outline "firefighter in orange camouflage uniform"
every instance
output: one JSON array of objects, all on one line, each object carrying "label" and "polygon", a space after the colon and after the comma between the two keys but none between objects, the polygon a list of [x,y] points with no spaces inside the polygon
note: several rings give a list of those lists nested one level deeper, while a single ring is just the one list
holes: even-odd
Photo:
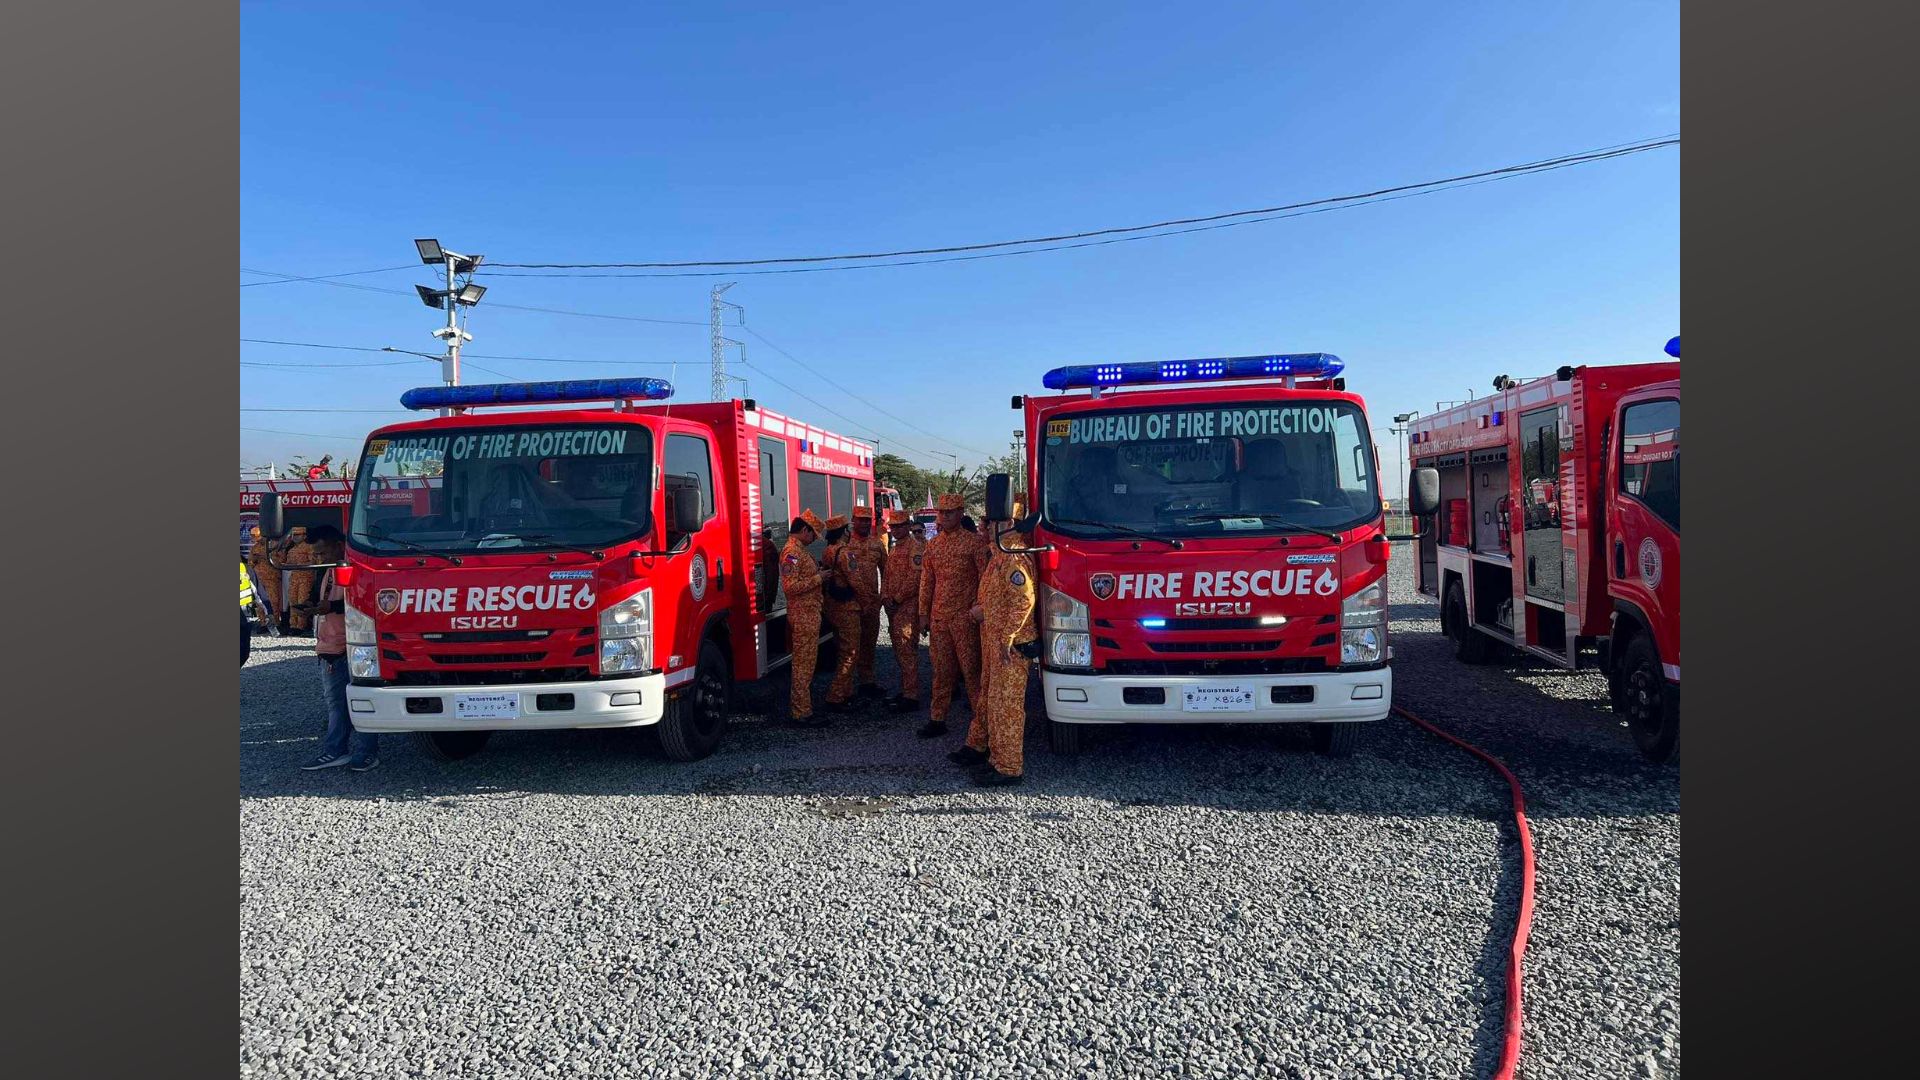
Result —
[{"label": "firefighter in orange camouflage uniform", "polygon": [[1024,535],[1014,528],[1032,529],[1032,522],[1023,520],[1021,507],[1015,503],[1012,522],[990,523],[989,532],[1004,537],[1005,552],[994,544],[991,559],[979,582],[978,601],[971,614],[980,625],[982,692],[964,747],[948,755],[951,760],[964,766],[980,766],[972,778],[981,787],[1019,784],[1023,776],[1023,751],[1026,720],[1026,691],[1031,661],[1014,647],[1036,640],[1033,614],[1035,606],[1034,568]]},{"label": "firefighter in orange camouflage uniform", "polygon": [[941,495],[936,505],[939,533],[927,545],[922,564],[915,626],[927,629],[933,668],[929,723],[916,732],[923,738],[935,738],[947,732],[945,718],[951,704],[956,676],[962,681],[971,708],[977,716],[983,704],[980,698],[978,633],[969,613],[975,602],[979,581],[989,559],[985,538],[960,526],[965,501],[960,494]]},{"label": "firefighter in orange camouflage uniform", "polygon": [[790,668],[792,683],[790,698],[790,718],[797,724],[814,726],[811,686],[817,664],[822,606],[822,581],[818,566],[806,547],[817,538],[822,524],[811,510],[803,509],[800,516],[791,522],[789,534],[779,565],[780,582],[786,598],[792,650]]},{"label": "firefighter in orange camouflage uniform", "polygon": [[887,618],[890,637],[899,671],[899,691],[890,702],[895,712],[917,711],[919,704],[918,640],[921,626],[917,623],[919,581],[926,543],[917,530],[910,514],[902,510],[891,510],[887,516],[892,548],[883,567],[881,599]]},{"label": "firefighter in orange camouflage uniform", "polygon": [[853,510],[851,526],[853,535],[845,542],[853,560],[851,583],[856,592],[859,621],[858,632],[858,696],[879,697],[882,693],[876,680],[876,650],[882,606],[881,585],[889,555],[884,537],[874,531],[874,509],[861,505]]},{"label": "firefighter in orange camouflage uniform", "polygon": [[860,613],[857,592],[853,585],[856,563],[855,556],[848,538],[848,517],[836,514],[825,522],[825,534],[828,544],[822,566],[826,582],[825,616],[835,635],[835,673],[827,693],[829,711],[840,711],[852,699],[858,659],[858,639],[860,631]]},{"label": "firefighter in orange camouflage uniform", "polygon": [[282,601],[281,572],[272,567],[269,560],[270,546],[257,525],[250,529],[251,544],[248,559],[253,576],[264,596],[276,632],[285,628],[285,613]]},{"label": "firefighter in orange camouflage uniform", "polygon": [[[312,597],[316,586],[316,574],[309,570],[295,570],[290,573],[285,596],[289,627],[294,631],[304,633],[310,629],[311,613],[302,610]],[[279,561],[287,566],[304,566],[314,562],[314,552],[304,527],[296,527],[289,532],[284,553]]]}]

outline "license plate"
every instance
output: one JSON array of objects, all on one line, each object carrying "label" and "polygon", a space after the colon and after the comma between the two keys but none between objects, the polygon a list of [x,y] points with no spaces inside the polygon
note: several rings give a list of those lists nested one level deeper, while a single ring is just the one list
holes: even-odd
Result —
[{"label": "license plate", "polygon": [[512,719],[520,716],[519,695],[515,693],[491,693],[487,694],[459,694],[454,696],[454,714],[456,719]]},{"label": "license plate", "polygon": [[1255,710],[1255,691],[1252,686],[1244,684],[1203,684],[1182,687],[1182,712],[1246,712]]}]

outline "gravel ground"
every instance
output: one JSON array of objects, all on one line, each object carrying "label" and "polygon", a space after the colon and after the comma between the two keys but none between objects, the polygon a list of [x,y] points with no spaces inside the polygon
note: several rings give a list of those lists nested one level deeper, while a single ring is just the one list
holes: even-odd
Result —
[{"label": "gravel ground", "polygon": [[[915,720],[871,710],[820,732],[784,728],[768,716],[785,683],[745,693],[722,751],[702,763],[674,765],[637,732],[501,733],[473,760],[438,766],[390,736],[376,772],[301,774],[322,726],[310,641],[260,639],[240,681],[241,1075],[258,1077],[429,1076],[970,1076],[1467,1077],[1488,1075],[1497,1059],[1504,962],[1518,899],[1518,865],[1504,784],[1485,766],[1397,718],[1371,726],[1356,757],[1334,762],[1312,754],[1306,733],[1289,728],[1095,729],[1078,759],[1056,758],[1033,726],[1023,788],[982,793],[941,756],[960,736],[935,746],[911,736]],[[1646,766],[1606,708],[1602,680],[1516,664],[1469,668],[1454,661],[1400,551],[1395,552],[1396,701],[1506,759],[1526,786],[1540,885],[1526,978],[1525,1077],[1678,1076],[1679,890],[1678,768]]]}]

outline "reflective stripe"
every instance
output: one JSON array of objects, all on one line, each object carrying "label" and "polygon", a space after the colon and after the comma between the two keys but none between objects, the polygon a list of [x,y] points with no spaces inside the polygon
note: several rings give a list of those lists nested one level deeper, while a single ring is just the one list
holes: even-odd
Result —
[{"label": "reflective stripe", "polygon": [[1663,671],[1666,678],[1675,682],[1680,682],[1680,666],[1672,664],[1663,664]]},{"label": "reflective stripe", "polygon": [[668,674],[665,679],[665,685],[670,688],[692,680],[696,673],[695,668],[687,668],[680,671]]}]

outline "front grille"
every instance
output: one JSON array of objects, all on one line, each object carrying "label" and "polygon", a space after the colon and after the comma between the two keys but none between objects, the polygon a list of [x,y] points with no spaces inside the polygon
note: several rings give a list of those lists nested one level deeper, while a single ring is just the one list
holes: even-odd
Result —
[{"label": "front grille", "polygon": [[1281,643],[1277,641],[1232,641],[1222,642],[1154,641],[1149,643],[1149,648],[1158,653],[1179,653],[1268,652],[1279,648]]},{"label": "front grille", "polygon": [[423,633],[419,637],[437,644],[458,643],[488,643],[542,639],[549,637],[555,632],[548,630],[509,630],[427,633]]},{"label": "front grille", "polygon": [[1309,703],[1313,701],[1315,696],[1314,686],[1276,686],[1270,688],[1270,701],[1275,704],[1294,704]]},{"label": "front grille", "polygon": [[1160,677],[1237,675],[1273,675],[1314,673],[1327,671],[1327,661],[1322,657],[1288,658],[1177,660],[1111,660],[1101,669],[1104,673],[1127,676]]},{"label": "front grille", "polygon": [[1130,705],[1163,705],[1165,701],[1165,689],[1160,687],[1124,687],[1123,692],[1123,703]]},{"label": "front grille", "polygon": [[589,681],[595,678],[590,669],[584,666],[528,668],[500,670],[465,670],[457,671],[411,670],[398,672],[387,684],[397,686],[461,686],[504,685],[545,682]]},{"label": "front grille", "polygon": [[437,664],[448,665],[504,664],[515,664],[534,663],[545,659],[547,654],[543,652],[523,653],[432,654],[428,658]]},{"label": "front grille", "polygon": [[1277,625],[1264,627],[1259,617],[1246,617],[1244,618],[1203,618],[1167,619],[1163,626],[1148,628],[1170,631],[1214,631],[1235,630],[1278,629]]}]

